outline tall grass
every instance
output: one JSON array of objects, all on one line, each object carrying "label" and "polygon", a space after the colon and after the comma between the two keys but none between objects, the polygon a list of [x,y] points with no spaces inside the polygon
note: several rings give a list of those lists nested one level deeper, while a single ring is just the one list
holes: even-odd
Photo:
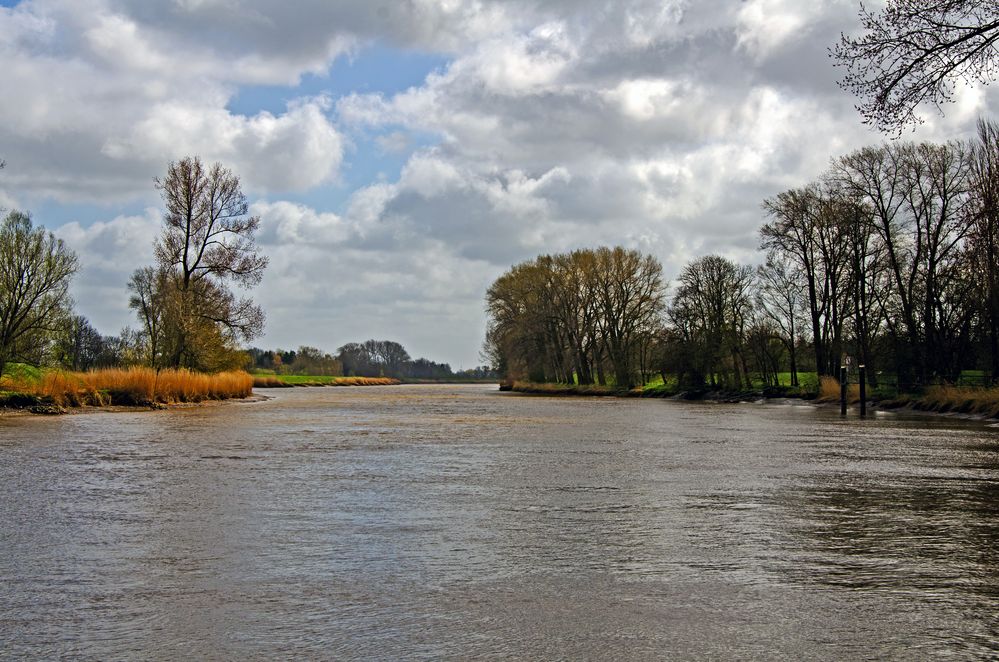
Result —
[{"label": "tall grass", "polygon": [[[818,397],[815,399],[820,402],[838,402],[840,398],[840,383],[836,378],[829,376],[822,376],[819,381],[819,386]],[[847,400],[851,403],[858,403],[860,400],[860,385],[856,383],[849,383],[847,391]]]},{"label": "tall grass", "polygon": [[990,418],[999,418],[999,388],[966,387],[947,385],[930,386],[923,395],[906,398],[899,398],[890,403],[894,406],[900,406],[909,405],[918,410],[944,413],[951,412],[982,415]]},{"label": "tall grass", "polygon": [[253,388],[278,388],[291,387],[294,385],[281,380],[277,376],[270,375],[264,376],[258,375],[253,375]]},{"label": "tall grass", "polygon": [[247,397],[252,393],[253,378],[245,372],[227,372],[215,374],[198,373],[185,370],[162,370],[158,372],[152,369],[135,367],[124,369],[106,369],[82,373],[58,371],[45,372],[37,379],[4,378],[3,389],[31,395],[63,407],[123,405],[143,405],[189,403]]},{"label": "tall grass", "polygon": [[[880,406],[887,409],[907,407],[922,411],[942,413],[952,412],[979,415],[991,418],[999,418],[999,388],[989,388],[952,385],[935,385],[929,387],[921,394],[895,394],[889,397],[875,396]],[[834,377],[822,377],[818,401],[834,402],[839,400],[839,383]],[[859,384],[849,384],[848,399],[851,403],[859,402]]]}]

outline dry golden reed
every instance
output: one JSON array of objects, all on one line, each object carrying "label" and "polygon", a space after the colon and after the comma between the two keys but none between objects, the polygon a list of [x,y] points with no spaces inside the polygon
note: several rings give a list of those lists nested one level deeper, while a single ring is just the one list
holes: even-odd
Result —
[{"label": "dry golden reed", "polygon": [[945,385],[931,386],[922,397],[917,398],[911,403],[915,408],[928,411],[943,412],[954,412],[983,415],[992,418],[999,418],[999,388],[974,388]]},{"label": "dry golden reed", "polygon": [[275,388],[290,387],[294,385],[284,382],[278,378],[273,376],[253,376],[253,388]]},{"label": "dry golden reed", "polygon": [[333,386],[378,386],[397,385],[401,383],[398,379],[385,377],[338,377],[332,383]]},{"label": "dry golden reed", "polygon": [[[824,376],[820,378],[819,391],[817,401],[822,402],[838,402],[840,398],[840,383],[836,378],[829,376]],[[860,385],[856,383],[849,383],[847,391],[847,400],[851,403],[859,403],[860,399]]]},{"label": "dry golden reed", "polygon": [[268,375],[258,375],[253,377],[253,388],[283,388],[297,386],[377,386],[396,385],[400,384],[400,380],[394,378],[380,377],[318,377],[313,380],[308,379],[291,381],[285,381],[279,377]]},{"label": "dry golden reed", "polygon": [[198,373],[185,370],[157,370],[135,367],[124,369],[105,369],[82,373],[58,371],[46,372],[38,382],[13,381],[4,384],[5,388],[40,397],[60,406],[85,406],[176,404],[249,397],[252,392],[253,379],[249,374],[240,371],[211,374]]}]

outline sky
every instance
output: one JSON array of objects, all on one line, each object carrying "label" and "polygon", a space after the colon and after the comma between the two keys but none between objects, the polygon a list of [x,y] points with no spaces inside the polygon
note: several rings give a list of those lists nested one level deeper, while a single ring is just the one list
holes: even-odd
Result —
[{"label": "sky", "polygon": [[[77,310],[106,335],[136,323],[125,286],[132,271],[153,262],[152,244],[161,226],[162,204],[153,182],[171,162],[191,155],[222,163],[238,174],[261,226],[257,242],[271,263],[253,295],[268,315],[265,333],[251,344],[274,349],[310,345],[328,349],[369,338],[397,340],[413,354],[465,368],[477,365],[485,329],[484,294],[491,282],[512,265],[545,253],[616,244],[655,255],[673,279],[690,259],[713,253],[756,264],[762,200],[818,177],[834,157],[885,139],[863,124],[827,53],[839,35],[858,31],[857,0],[545,0],[298,0],[293,3],[263,0],[7,0],[0,2],[0,159],[0,208],[25,210],[77,252],[81,266],[72,288]],[[905,139],[942,140],[968,138],[999,95],[994,88],[963,87],[943,115],[928,109],[925,123]]]}]

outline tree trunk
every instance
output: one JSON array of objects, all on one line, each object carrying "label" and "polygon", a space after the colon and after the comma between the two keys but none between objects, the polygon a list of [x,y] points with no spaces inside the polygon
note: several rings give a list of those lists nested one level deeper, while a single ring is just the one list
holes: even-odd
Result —
[{"label": "tree trunk", "polygon": [[611,352],[611,358],[614,368],[616,384],[617,388],[631,388],[634,386],[631,374],[628,368],[626,356],[623,350],[619,349]]},{"label": "tree trunk", "polygon": [[990,354],[990,370],[989,381],[995,385],[999,379],[999,259],[995,238],[994,220],[985,230],[987,239],[986,244],[986,250],[988,289],[988,297],[989,303],[988,307]]},{"label": "tree trunk", "polygon": [[606,386],[606,376],[604,368],[604,352],[601,348],[596,354],[595,363],[598,384],[602,386]]},{"label": "tree trunk", "polygon": [[823,344],[820,315],[817,300],[817,296],[814,275],[809,273],[807,279],[811,321],[813,336],[813,345],[815,356],[816,370],[819,376],[828,374],[826,363],[826,358]]},{"label": "tree trunk", "polygon": [[995,307],[990,322],[990,339],[991,361],[991,368],[989,377],[989,381],[992,385],[996,384],[999,377],[999,331],[997,323]]},{"label": "tree trunk", "polygon": [[793,342],[790,347],[790,365],[791,381],[790,385],[793,387],[798,387],[800,386],[797,368],[796,353]]}]

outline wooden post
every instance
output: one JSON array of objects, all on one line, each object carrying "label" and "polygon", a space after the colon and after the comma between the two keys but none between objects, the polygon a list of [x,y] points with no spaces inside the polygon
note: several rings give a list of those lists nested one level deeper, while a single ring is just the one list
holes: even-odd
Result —
[{"label": "wooden post", "polygon": [[847,367],[843,364],[840,371],[840,393],[841,415],[845,416],[847,412]]},{"label": "wooden post", "polygon": [[866,397],[866,366],[863,364],[859,364],[859,377],[860,399],[860,413],[861,417],[865,417],[867,412]]}]

